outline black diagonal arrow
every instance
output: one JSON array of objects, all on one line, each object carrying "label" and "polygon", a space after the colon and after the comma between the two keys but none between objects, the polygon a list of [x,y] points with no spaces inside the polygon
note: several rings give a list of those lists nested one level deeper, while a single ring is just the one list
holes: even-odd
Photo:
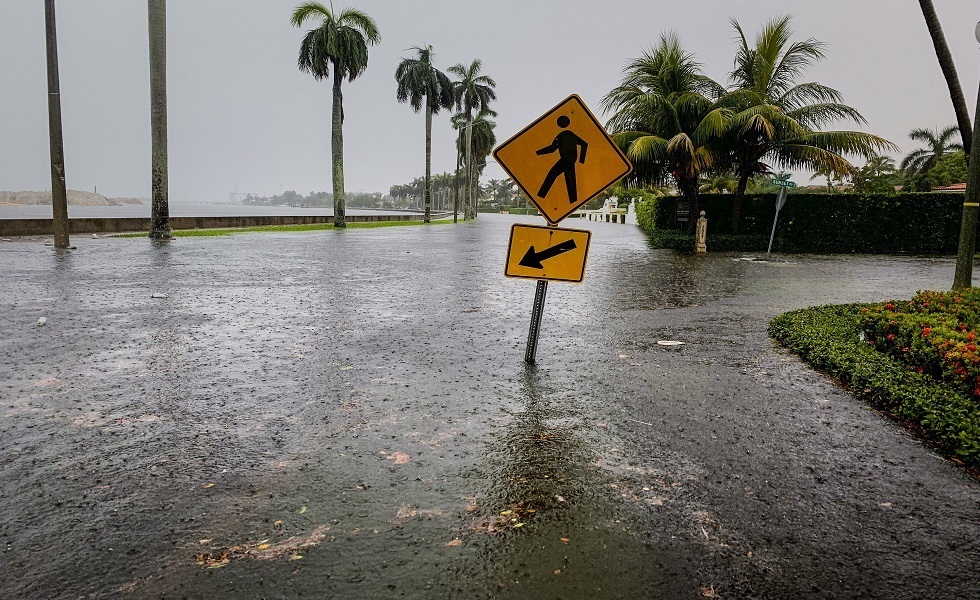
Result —
[{"label": "black diagonal arrow", "polygon": [[520,266],[537,269],[544,269],[542,261],[552,258],[575,249],[577,246],[574,240],[570,239],[537,253],[532,245],[519,263]]}]

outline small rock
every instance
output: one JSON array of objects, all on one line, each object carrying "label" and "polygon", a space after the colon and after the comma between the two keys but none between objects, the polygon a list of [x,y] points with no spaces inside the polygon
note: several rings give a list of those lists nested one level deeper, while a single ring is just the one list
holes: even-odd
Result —
[{"label": "small rock", "polygon": [[167,294],[161,293],[153,293],[152,295],[151,293],[151,298],[156,299],[164,299],[168,297]]},{"label": "small rock", "polygon": [[46,317],[42,317],[38,319],[37,325],[38,327],[42,327],[46,325],[47,319]]}]

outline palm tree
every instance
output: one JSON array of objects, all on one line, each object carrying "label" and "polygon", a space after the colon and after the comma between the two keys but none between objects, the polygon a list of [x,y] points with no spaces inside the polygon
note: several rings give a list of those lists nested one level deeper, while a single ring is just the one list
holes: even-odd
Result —
[{"label": "palm tree", "polygon": [[871,174],[875,176],[884,176],[893,175],[897,170],[895,162],[892,157],[884,155],[875,155],[868,159],[864,167]]},{"label": "palm tree", "polygon": [[400,103],[408,102],[416,112],[422,109],[424,99],[426,115],[425,183],[424,194],[424,223],[430,223],[431,199],[431,140],[432,116],[444,108],[451,108],[454,103],[452,84],[448,77],[432,65],[434,54],[431,45],[423,47],[413,47],[417,54],[415,58],[403,59],[396,69],[395,77],[397,82],[397,98]]},{"label": "palm tree", "polygon": [[867,123],[857,110],[842,103],[842,96],[837,90],[815,82],[797,83],[805,68],[824,58],[825,44],[814,39],[791,43],[791,17],[785,16],[768,21],[757,35],[753,45],[749,43],[740,24],[735,20],[730,21],[738,35],[739,45],[735,60],[735,68],[730,77],[734,87],[718,103],[734,111],[728,138],[731,162],[740,179],[733,204],[732,231],[737,231],[747,183],[754,174],[768,172],[773,165],[781,168],[825,170],[841,176],[853,176],[857,169],[844,157],[853,155],[869,158],[885,150],[897,150],[896,146],[882,138],[858,131],[821,131],[823,127],[841,119],[850,119],[860,124]]},{"label": "palm tree", "polygon": [[822,178],[826,179],[827,192],[830,193],[834,192],[836,188],[843,184],[843,181],[840,175],[835,169],[830,166],[825,166],[818,168],[810,178],[810,182]]},{"label": "palm tree", "polygon": [[468,199],[464,213],[464,218],[476,218],[476,207],[473,189],[473,179],[474,175],[472,155],[474,150],[473,145],[473,133],[474,111],[478,112],[488,110],[490,102],[496,99],[495,89],[496,83],[490,76],[480,75],[482,61],[476,58],[468,65],[461,63],[454,65],[448,69],[449,73],[458,77],[458,81],[453,82],[453,93],[457,110],[462,110],[465,117],[465,161],[467,170],[466,185],[468,192]]},{"label": "palm tree", "polygon": [[936,166],[943,157],[954,152],[963,150],[962,144],[950,142],[958,131],[957,125],[950,125],[941,131],[922,128],[916,128],[909,132],[909,138],[927,145],[927,149],[920,148],[913,151],[903,159],[900,168],[907,173],[917,173],[924,174]]},{"label": "palm tree", "polygon": [[332,123],[332,169],[334,204],[334,227],[346,228],[343,158],[343,142],[342,127],[344,118],[343,107],[342,83],[345,78],[352,81],[364,72],[368,65],[368,46],[379,44],[380,35],[374,20],[363,12],[355,9],[346,9],[337,14],[319,2],[305,2],[295,9],[291,18],[291,24],[299,28],[308,20],[319,20],[319,26],[307,32],[302,41],[297,65],[301,71],[311,73],[317,81],[329,78],[332,67],[333,75]]},{"label": "palm tree", "polygon": [[149,235],[150,239],[172,239],[172,233],[169,221],[168,144],[168,121],[166,75],[166,0],[148,0],[149,51],[150,63],[151,109],[151,225]]},{"label": "palm tree", "polygon": [[[483,172],[487,164],[487,159],[492,152],[497,143],[494,131],[496,123],[490,119],[497,116],[496,112],[490,109],[482,109],[474,116],[469,117],[464,113],[458,113],[452,117],[453,126],[458,129],[468,127],[468,156],[463,159],[465,171],[471,175],[467,183],[467,196],[469,200],[466,211],[470,218],[476,218],[479,192],[479,177]],[[465,148],[458,148],[458,152],[462,155]]]},{"label": "palm tree", "polygon": [[927,25],[943,75],[946,80],[961,136],[962,145],[965,150],[965,154],[968,158],[971,150],[973,133],[966,101],[957,74],[951,53],[948,46],[932,0],[919,0],[920,7]]},{"label": "palm tree", "polygon": [[858,174],[854,178],[854,191],[859,192],[882,193],[891,193],[895,191],[898,169],[894,160],[891,156],[879,155],[868,159],[865,165],[858,170]]},{"label": "palm tree", "polygon": [[701,175],[713,167],[718,157],[716,145],[727,130],[731,111],[717,106],[713,100],[723,92],[723,87],[702,74],[700,65],[691,54],[684,52],[675,33],[664,33],[655,47],[627,65],[622,83],[602,99],[603,110],[614,112],[606,126],[634,164],[634,171],[628,182],[634,185],[664,184],[670,176],[684,197],[692,202],[692,214],[697,214],[698,181]]},{"label": "palm tree", "polygon": [[699,193],[732,194],[737,187],[738,181],[736,177],[730,172],[720,172],[703,177],[700,181]]}]

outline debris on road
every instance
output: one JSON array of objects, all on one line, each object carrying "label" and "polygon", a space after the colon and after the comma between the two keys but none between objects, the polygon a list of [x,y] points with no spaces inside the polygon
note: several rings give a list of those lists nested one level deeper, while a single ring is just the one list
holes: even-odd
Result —
[{"label": "debris on road", "polygon": [[330,526],[320,525],[313,529],[308,537],[294,536],[273,544],[266,540],[238,545],[225,549],[214,550],[195,555],[196,564],[212,569],[224,567],[233,560],[255,559],[268,560],[290,555],[289,560],[298,560],[304,557],[298,552],[302,549],[319,545],[327,538],[326,533],[330,530]]},{"label": "debris on road", "polygon": [[37,325],[38,327],[42,327],[46,325],[47,319],[46,317],[40,317],[38,320]]},{"label": "debris on road", "polygon": [[407,454],[399,451],[396,451],[387,456],[386,460],[393,460],[394,464],[398,465],[405,464],[411,461],[411,457]]}]

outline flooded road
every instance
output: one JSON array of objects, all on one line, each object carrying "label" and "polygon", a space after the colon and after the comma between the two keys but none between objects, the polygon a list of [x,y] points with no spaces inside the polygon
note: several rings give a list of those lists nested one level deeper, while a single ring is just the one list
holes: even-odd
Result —
[{"label": "flooded road", "polygon": [[[650,248],[635,226],[587,223],[594,233],[585,283],[550,285],[535,369],[522,363],[535,283],[502,277],[510,217],[483,214],[476,224],[182,239],[157,247],[142,239],[75,239],[79,250],[60,255],[34,241],[0,243],[0,598],[791,598],[966,598],[980,586],[980,484],[769,341],[764,328],[772,316],[802,306],[911,296],[918,289],[946,289],[952,280],[953,260],[879,257],[790,257],[786,262],[754,263],[729,253],[694,257]],[[657,340],[684,340],[684,347],[662,348]]]}]

